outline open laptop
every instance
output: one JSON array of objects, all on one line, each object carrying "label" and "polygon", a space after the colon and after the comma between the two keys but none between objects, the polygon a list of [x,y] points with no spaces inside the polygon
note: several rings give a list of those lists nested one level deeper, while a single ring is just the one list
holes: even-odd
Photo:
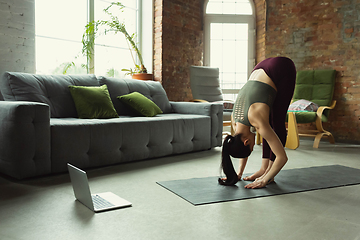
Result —
[{"label": "open laptop", "polygon": [[68,169],[70,176],[71,181],[76,199],[87,207],[95,212],[99,212],[104,211],[131,206],[132,204],[126,200],[121,198],[118,196],[110,192],[101,193],[97,194],[91,194],[91,193],[86,172],[68,163]]}]

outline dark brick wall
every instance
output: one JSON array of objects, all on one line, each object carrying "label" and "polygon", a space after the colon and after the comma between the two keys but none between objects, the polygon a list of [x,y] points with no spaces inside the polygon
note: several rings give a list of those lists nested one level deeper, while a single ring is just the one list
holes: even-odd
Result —
[{"label": "dark brick wall", "polygon": [[161,81],[167,93],[170,100],[177,101],[187,101],[192,99],[189,80],[189,67],[192,65],[203,65],[203,39],[202,18],[203,0],[155,0],[155,59],[154,66],[155,80]]},{"label": "dark brick wall", "polygon": [[266,41],[265,43],[266,35],[266,1],[264,0],[254,0],[255,7],[256,13],[256,58],[257,62],[259,62],[265,59],[265,53]]}]

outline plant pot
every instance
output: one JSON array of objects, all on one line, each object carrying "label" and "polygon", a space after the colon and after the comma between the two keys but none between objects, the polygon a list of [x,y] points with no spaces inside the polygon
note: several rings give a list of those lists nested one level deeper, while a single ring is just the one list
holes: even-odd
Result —
[{"label": "plant pot", "polygon": [[143,80],[153,80],[153,74],[145,73],[135,73],[132,75],[132,79]]}]

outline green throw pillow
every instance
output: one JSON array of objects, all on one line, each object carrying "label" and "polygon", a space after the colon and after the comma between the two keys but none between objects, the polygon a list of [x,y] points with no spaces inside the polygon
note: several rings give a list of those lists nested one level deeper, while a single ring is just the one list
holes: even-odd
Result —
[{"label": "green throw pillow", "polygon": [[116,97],[120,100],[120,101],[126,104],[137,112],[144,116],[148,117],[152,117],[158,114],[159,114],[163,113],[161,109],[152,101],[140,93],[138,92],[134,92],[129,94]]},{"label": "green throw pillow", "polygon": [[108,91],[107,85],[103,85],[99,87],[87,86],[69,86],[70,92],[74,101],[77,112],[79,118],[87,119],[104,118],[115,118],[119,117],[115,109],[111,100],[110,95]]}]

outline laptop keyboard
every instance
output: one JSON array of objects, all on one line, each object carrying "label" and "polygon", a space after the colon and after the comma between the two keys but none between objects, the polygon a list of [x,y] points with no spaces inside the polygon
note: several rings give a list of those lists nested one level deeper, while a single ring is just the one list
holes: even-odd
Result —
[{"label": "laptop keyboard", "polygon": [[115,205],[111,203],[103,198],[97,195],[92,195],[92,198],[95,209],[100,209],[107,208],[115,206]]}]

